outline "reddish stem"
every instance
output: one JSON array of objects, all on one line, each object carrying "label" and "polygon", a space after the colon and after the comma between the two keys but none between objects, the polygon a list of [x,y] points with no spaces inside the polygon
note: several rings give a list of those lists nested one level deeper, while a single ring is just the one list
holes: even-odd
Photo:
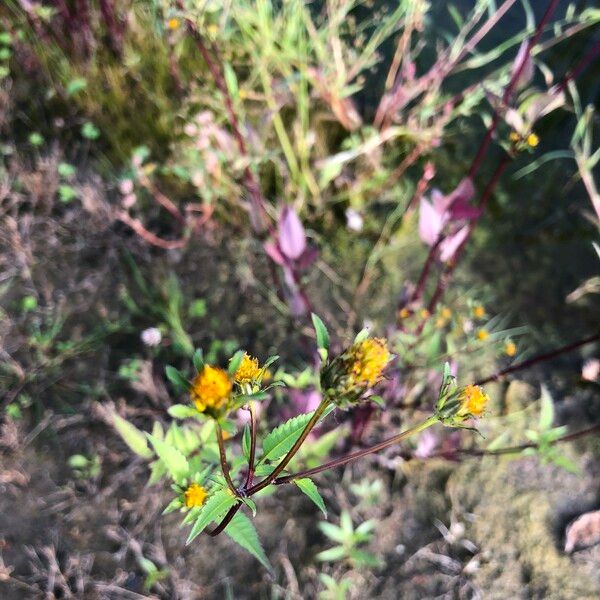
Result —
[{"label": "reddish stem", "polygon": [[478,381],[475,385],[482,385],[491,382],[496,381],[507,374],[527,368],[533,365],[556,357],[562,354],[567,353],[584,345],[600,340],[600,331],[588,337],[531,358],[512,365]]}]

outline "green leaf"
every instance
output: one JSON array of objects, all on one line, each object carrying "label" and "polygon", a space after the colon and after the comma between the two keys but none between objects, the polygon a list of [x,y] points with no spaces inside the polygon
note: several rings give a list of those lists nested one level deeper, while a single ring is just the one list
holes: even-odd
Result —
[{"label": "green leaf", "polygon": [[188,474],[189,466],[186,458],[178,449],[155,437],[150,434],[146,434],[159,458],[162,460],[169,473],[175,481],[179,481]]},{"label": "green leaf", "polygon": [[190,544],[212,521],[216,520],[238,502],[227,489],[220,489],[212,494],[201,508],[197,518],[187,539],[186,545]]},{"label": "green leaf", "polygon": [[346,555],[346,551],[345,547],[341,546],[337,546],[321,552],[317,554],[315,558],[320,561],[335,561],[343,559]]},{"label": "green leaf", "polygon": [[165,515],[170,513],[182,507],[184,505],[183,504],[180,498],[175,498],[170,502],[164,510],[163,509],[162,515]]},{"label": "green leaf", "polygon": [[202,371],[204,367],[204,363],[203,350],[199,348],[195,350],[193,357],[193,361],[194,367],[199,374]]},{"label": "green leaf", "polygon": [[68,96],[70,96],[86,88],[87,84],[86,80],[82,78],[75,78],[68,83],[66,87],[66,91]]},{"label": "green leaf", "polygon": [[369,337],[369,329],[367,328],[363,328],[356,336],[353,343],[357,344],[363,341]]},{"label": "green leaf", "polygon": [[317,487],[314,483],[310,478],[303,478],[301,479],[294,480],[294,482],[300,489],[303,493],[307,495],[322,512],[326,518],[327,516],[327,511],[323,499],[318,491]]},{"label": "green leaf", "polygon": [[61,162],[58,166],[57,170],[59,175],[63,178],[68,179],[72,178],[76,174],[76,170],[74,166],[70,164],[65,162]]},{"label": "green leaf", "polygon": [[230,360],[228,368],[228,373],[230,377],[233,377],[237,371],[243,359],[245,354],[245,350],[238,350],[233,356]]},{"label": "green leaf", "polygon": [[540,430],[545,431],[551,427],[554,419],[554,408],[553,401],[547,388],[542,384],[541,390],[540,405],[539,426]]},{"label": "green leaf", "polygon": [[173,367],[168,365],[165,370],[167,377],[171,382],[175,388],[178,392],[187,392],[190,388],[190,384],[180,371]]},{"label": "green leaf", "polygon": [[312,412],[294,417],[272,430],[263,440],[263,455],[260,462],[268,461],[275,461],[282,457],[289,451],[300,436],[313,414]]},{"label": "green leaf", "polygon": [[145,434],[130,423],[113,412],[112,416],[113,424],[119,434],[132,451],[144,458],[150,458],[154,455],[148,446]]},{"label": "green leaf", "polygon": [[94,124],[90,122],[85,122],[81,129],[81,135],[85,138],[91,140],[95,140],[100,136],[100,132]]},{"label": "green leaf", "polygon": [[251,435],[250,428],[247,423],[244,427],[242,438],[242,447],[243,453],[247,460],[249,460],[250,453],[251,439]]},{"label": "green leaf", "polygon": [[177,419],[194,418],[201,416],[201,414],[193,407],[181,404],[177,404],[168,408],[169,415]]},{"label": "green leaf", "polygon": [[243,548],[252,554],[264,566],[270,571],[272,571],[272,567],[267,558],[261,544],[255,528],[250,519],[242,513],[238,511],[224,531],[227,535]]},{"label": "green leaf", "polygon": [[317,341],[317,345],[319,349],[323,349],[328,352],[330,342],[328,330],[322,320],[315,314],[311,312],[311,316],[316,335]]}]

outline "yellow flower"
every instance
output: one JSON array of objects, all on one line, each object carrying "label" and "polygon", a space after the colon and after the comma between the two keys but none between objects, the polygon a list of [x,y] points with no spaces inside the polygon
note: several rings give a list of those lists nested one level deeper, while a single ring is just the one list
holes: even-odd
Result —
[{"label": "yellow flower", "polygon": [[436,328],[440,329],[445,327],[447,320],[440,316],[436,320]]},{"label": "yellow flower", "polygon": [[198,507],[203,505],[206,498],[207,494],[206,490],[201,486],[196,483],[192,483],[187,489],[184,493],[185,501],[185,506],[189,508]]},{"label": "yellow flower", "polygon": [[409,317],[411,313],[409,309],[405,308],[402,308],[399,312],[399,317],[400,319],[404,319]]},{"label": "yellow flower", "polygon": [[219,409],[228,398],[232,388],[232,384],[226,372],[218,367],[214,367],[209,365],[205,365],[202,371],[197,375],[192,384],[191,392],[191,397],[198,411],[203,412],[208,408]]},{"label": "yellow flower", "polygon": [[509,135],[509,140],[514,143],[515,143],[519,142],[521,138],[519,134],[515,131],[511,131]]},{"label": "yellow flower", "polygon": [[245,354],[234,376],[234,380],[238,383],[248,383],[258,378],[261,372],[259,365],[258,359],[252,357],[246,353]]},{"label": "yellow flower", "polygon": [[452,310],[447,307],[443,307],[440,313],[440,316],[444,319],[448,320],[450,319],[452,315]]},{"label": "yellow flower", "polygon": [[422,310],[421,308],[420,314],[421,318],[426,319],[428,319],[430,315],[430,311],[427,309],[423,308]]},{"label": "yellow flower", "polygon": [[208,34],[212,37],[216,36],[219,30],[219,26],[216,24],[211,24],[207,26],[207,30]]},{"label": "yellow flower", "polygon": [[539,138],[535,133],[531,133],[527,136],[526,141],[527,143],[530,147],[535,148],[539,143]]},{"label": "yellow flower", "polygon": [[172,18],[167,21],[167,25],[168,29],[173,30],[175,30],[179,28],[180,23],[179,19],[175,18]]},{"label": "yellow flower", "polygon": [[248,98],[248,92],[242,89],[240,89],[238,94],[239,98],[243,100]]},{"label": "yellow flower", "polygon": [[484,329],[481,329],[477,331],[477,339],[480,341],[485,341],[489,336],[489,335],[488,331]]},{"label": "yellow flower", "polygon": [[489,399],[487,395],[481,387],[476,385],[468,385],[463,390],[459,397],[460,405],[460,409],[459,414],[466,415],[471,415],[475,417],[481,416]]},{"label": "yellow flower", "polygon": [[485,309],[482,305],[478,305],[473,308],[473,313],[474,317],[480,319],[484,318],[486,314]]},{"label": "yellow flower", "polygon": [[515,355],[517,351],[517,347],[515,343],[511,341],[508,341],[505,345],[504,351],[507,356],[511,357]]},{"label": "yellow flower", "polygon": [[350,353],[352,361],[349,372],[349,378],[353,385],[364,386],[373,386],[381,379],[383,371],[390,359],[390,353],[387,347],[386,339],[370,338],[356,344],[350,349]]}]

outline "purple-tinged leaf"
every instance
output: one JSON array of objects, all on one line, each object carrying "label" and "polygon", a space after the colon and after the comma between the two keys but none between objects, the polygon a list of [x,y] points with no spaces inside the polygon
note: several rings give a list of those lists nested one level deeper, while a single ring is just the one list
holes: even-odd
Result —
[{"label": "purple-tinged leaf", "polygon": [[421,240],[429,246],[433,246],[438,238],[443,228],[446,221],[443,212],[439,212],[430,202],[425,199],[421,199],[420,203],[419,218],[419,235]]},{"label": "purple-tinged leaf", "polygon": [[469,232],[469,226],[466,225],[453,234],[445,238],[440,245],[440,258],[442,262],[447,262],[454,258],[455,254],[466,239]]},{"label": "purple-tinged leaf", "polygon": [[291,206],[285,205],[282,209],[279,220],[278,225],[279,246],[284,255],[288,258],[294,260],[299,258],[306,248],[306,236],[304,228],[296,212]]}]

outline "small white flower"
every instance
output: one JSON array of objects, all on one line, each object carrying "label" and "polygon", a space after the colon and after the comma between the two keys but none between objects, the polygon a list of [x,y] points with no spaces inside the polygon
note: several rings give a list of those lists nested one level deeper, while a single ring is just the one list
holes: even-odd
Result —
[{"label": "small white flower", "polygon": [[144,344],[148,346],[153,347],[159,345],[162,339],[162,335],[159,329],[155,327],[151,327],[144,330],[141,334],[141,339]]},{"label": "small white flower", "polygon": [[588,381],[593,382],[599,379],[600,375],[600,359],[589,359],[584,362],[582,369],[582,379]]},{"label": "small white flower", "polygon": [[347,225],[348,229],[358,232],[362,230],[364,222],[362,215],[356,210],[352,208],[347,208],[346,213]]}]

